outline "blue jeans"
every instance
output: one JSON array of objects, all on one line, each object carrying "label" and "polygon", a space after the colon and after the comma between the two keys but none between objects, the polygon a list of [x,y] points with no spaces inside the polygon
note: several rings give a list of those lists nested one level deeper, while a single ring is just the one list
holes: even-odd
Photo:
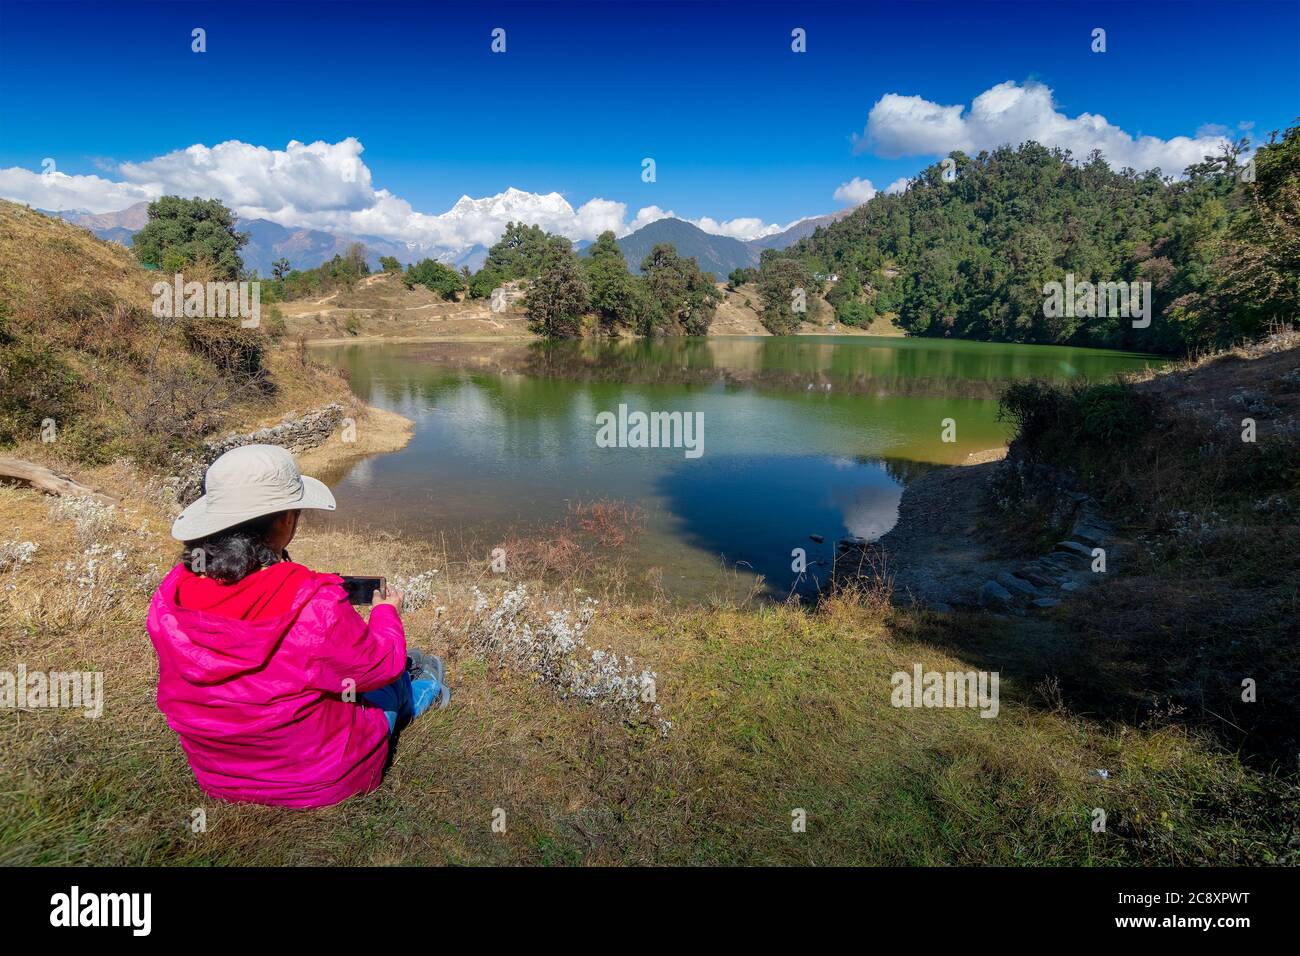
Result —
[{"label": "blue jeans", "polygon": [[394,735],[430,707],[441,691],[438,681],[432,677],[413,680],[405,671],[399,678],[388,685],[360,694],[363,701],[384,710],[390,729],[390,735]]}]

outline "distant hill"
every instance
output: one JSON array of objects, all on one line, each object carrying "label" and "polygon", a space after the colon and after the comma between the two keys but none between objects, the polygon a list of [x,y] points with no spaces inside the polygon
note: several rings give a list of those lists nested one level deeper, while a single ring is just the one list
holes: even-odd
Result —
[{"label": "distant hill", "polygon": [[239,251],[246,269],[256,269],[261,276],[270,276],[273,263],[280,258],[286,258],[294,269],[312,269],[338,254],[344,254],[351,243],[360,242],[365,246],[367,263],[373,269],[378,269],[380,256],[394,256],[404,265],[427,257],[416,247],[371,236],[351,236],[319,230],[285,227],[263,219],[251,220],[238,219],[236,223],[237,229],[249,235],[249,242]]},{"label": "distant hill", "polygon": [[851,214],[854,209],[848,208],[826,215],[806,218],[795,223],[785,230],[773,235],[750,240],[745,244],[760,251],[768,248],[782,250],[802,239],[812,235],[817,228],[827,226]]},{"label": "distant hill", "polygon": [[94,214],[84,210],[53,212],[38,210],[44,214],[60,218],[88,229],[101,238],[106,238],[99,233],[114,230],[125,231],[128,235],[143,227],[147,221],[148,202],[142,201],[120,211],[100,214]]},{"label": "distant hill", "polygon": [[737,239],[707,233],[695,226],[679,219],[671,218],[655,221],[618,240],[631,272],[639,274],[641,262],[658,243],[670,243],[682,258],[695,258],[702,272],[711,273],[722,281],[736,268],[757,266],[760,251]]},{"label": "distant hill", "polygon": [[[780,233],[747,241],[705,232],[693,224],[674,218],[657,220],[618,240],[632,272],[639,273],[640,263],[656,243],[671,243],[680,256],[696,259],[701,269],[724,281],[735,268],[757,267],[763,249],[782,250],[811,235],[820,227],[828,225],[849,215],[853,209],[846,209],[830,214],[801,220]],[[574,245],[581,253],[591,243],[583,241]]]},{"label": "distant hill", "polygon": [[[367,261],[372,269],[378,269],[380,256],[393,256],[405,265],[427,257],[431,254],[414,244],[406,244],[372,236],[353,236],[312,229],[287,227],[262,219],[249,220],[237,219],[237,229],[249,235],[249,242],[239,251],[245,268],[258,271],[260,276],[270,276],[274,261],[285,257],[296,270],[314,268],[338,254],[342,254],[353,242],[360,242],[366,247]],[[147,223],[148,202],[140,202],[118,212],[95,214],[82,210],[56,212],[37,210],[87,229],[97,237],[130,247],[132,236]],[[466,265],[476,271],[486,257],[486,247],[476,245],[458,256],[442,260],[457,268]]]}]

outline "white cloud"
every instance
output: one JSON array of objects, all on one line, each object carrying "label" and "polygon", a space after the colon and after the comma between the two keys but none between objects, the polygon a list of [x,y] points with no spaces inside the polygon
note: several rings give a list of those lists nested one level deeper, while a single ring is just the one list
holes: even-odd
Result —
[{"label": "white cloud", "polygon": [[708,217],[687,220],[705,232],[743,240],[748,240],[779,233],[785,228],[777,224],[764,223],[760,218],[737,218],[720,222]]},{"label": "white cloud", "polygon": [[908,186],[911,182],[911,179],[907,177],[900,177],[887,186],[883,193],[889,195],[896,195],[905,192]]},{"label": "white cloud", "polygon": [[1167,139],[1144,135],[1132,135],[1097,114],[1083,113],[1071,118],[1054,107],[1051,89],[1039,83],[1006,81],[976,96],[968,109],[959,105],[945,106],[917,97],[891,93],[881,97],[871,108],[863,135],[855,139],[858,151],[869,150],[888,158],[913,155],[941,155],[959,149],[969,153],[1033,140],[1047,146],[1069,149],[1080,160],[1094,149],[1100,150],[1112,167],[1145,170],[1158,167],[1167,175],[1180,175],[1186,166],[1218,152],[1229,140],[1215,127],[1204,127],[1193,136],[1177,136]]},{"label": "white cloud", "polygon": [[623,234],[633,232],[654,221],[667,218],[677,218],[676,213],[670,210],[664,210],[656,205],[640,208],[632,221],[625,228]]},{"label": "white cloud", "polygon": [[158,198],[163,192],[132,184],[115,182],[93,175],[69,175],[58,172],[40,173],[16,167],[0,169],[0,196],[46,210],[84,210],[94,213],[114,212],[139,202]]},{"label": "white cloud", "polygon": [[945,153],[953,149],[967,149],[969,142],[965,132],[961,106],[942,106],[917,96],[907,96],[890,93],[881,97],[871,109],[864,135],[857,142],[858,151],[869,149],[884,157],[893,158],[909,155]]},{"label": "white cloud", "polygon": [[[575,240],[592,238],[609,229],[622,236],[655,220],[676,215],[655,205],[640,208],[629,223],[626,203],[597,197],[575,208],[559,193],[530,193],[511,187],[496,195],[477,198],[463,196],[447,211],[433,215],[414,210],[408,201],[374,185],[371,172],[361,158],[364,146],[353,136],[336,143],[291,141],[282,151],[233,140],[210,146],[198,144],[138,163],[123,163],[115,167],[121,181],[90,175],[43,174],[15,167],[0,170],[0,195],[43,209],[110,212],[167,194],[220,199],[243,219],[265,219],[287,227],[320,229],[351,235],[369,235],[405,242],[424,252],[454,256],[476,245],[488,245],[498,239],[509,221],[523,221]],[[779,232],[782,226],[744,217],[721,221],[705,217],[691,221],[707,232],[747,239]]]},{"label": "white cloud", "polygon": [[691,223],[707,233],[732,237],[743,241],[778,233],[790,227],[772,223],[765,223],[759,218],[743,217],[722,221],[718,221],[708,216],[695,219],[679,216],[673,211],[653,205],[639,209],[633,220],[621,230],[616,230],[620,236],[633,232],[654,221],[669,218],[678,218]]},{"label": "white cloud", "polygon": [[869,200],[876,195],[877,191],[870,180],[855,177],[848,182],[843,183],[835,190],[833,198],[838,201],[848,204],[859,205]]}]

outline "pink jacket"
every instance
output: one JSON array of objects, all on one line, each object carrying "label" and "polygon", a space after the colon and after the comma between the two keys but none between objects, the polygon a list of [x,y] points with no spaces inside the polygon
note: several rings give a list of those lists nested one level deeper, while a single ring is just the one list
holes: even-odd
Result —
[{"label": "pink jacket", "polygon": [[348,602],[339,577],[319,572],[298,590],[288,613],[263,621],[241,621],[176,605],[177,584],[186,569],[178,564],[162,582],[150,603],[146,627],[160,659],[158,706],[178,735],[200,786],[210,797],[300,808],[330,805],[379,786],[388,750],[389,727],[383,710],[342,699],[352,689],[351,699],[396,680],[405,669],[406,645],[402,621],[391,606],[374,607],[368,625]]}]

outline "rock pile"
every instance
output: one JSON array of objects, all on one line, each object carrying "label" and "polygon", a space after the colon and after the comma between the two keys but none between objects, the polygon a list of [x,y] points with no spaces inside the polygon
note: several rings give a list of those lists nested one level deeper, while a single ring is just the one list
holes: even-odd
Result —
[{"label": "rock pile", "polygon": [[1000,572],[995,578],[986,581],[980,591],[980,604],[989,609],[1006,610],[1026,607],[1040,609],[1053,607],[1060,603],[1059,594],[1071,592],[1095,582],[1100,575],[1092,570],[1095,548],[1106,549],[1112,537],[1112,528],[1100,517],[1090,497],[1076,493],[1073,497],[1077,505],[1076,517],[1070,534],[1056,545],[1051,553],[1020,566],[1013,571]]},{"label": "rock pile", "polygon": [[344,418],[344,407],[338,403],[330,403],[299,417],[290,412],[280,424],[244,434],[233,434],[205,443],[203,451],[196,456],[190,456],[177,462],[176,499],[183,507],[203,494],[203,480],[207,467],[225,452],[250,444],[267,444],[281,446],[297,454],[325,443]]}]

